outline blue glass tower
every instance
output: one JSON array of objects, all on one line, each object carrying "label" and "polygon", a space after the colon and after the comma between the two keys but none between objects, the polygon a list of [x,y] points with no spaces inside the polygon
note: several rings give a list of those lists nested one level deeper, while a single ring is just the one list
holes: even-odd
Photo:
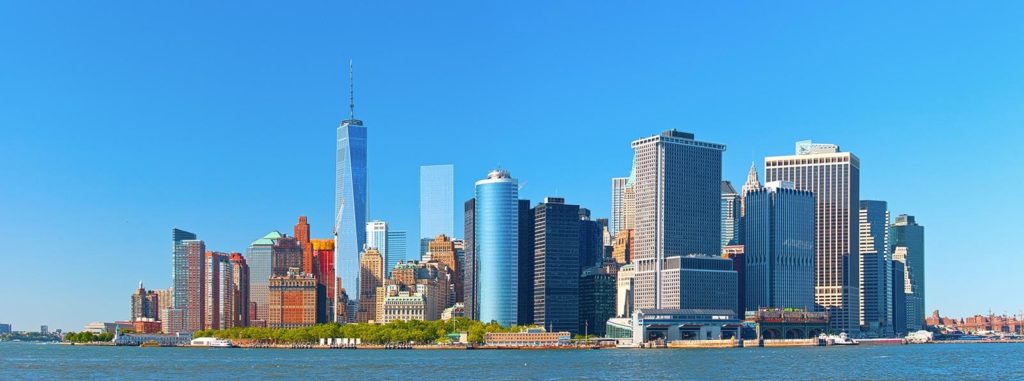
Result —
[{"label": "blue glass tower", "polygon": [[815,290],[815,197],[813,192],[797,190],[792,182],[778,181],[770,182],[763,188],[749,191],[746,196],[745,235],[745,311],[751,311],[771,307],[784,308],[793,307],[811,310],[815,308],[814,296]]},{"label": "blue glass tower", "polygon": [[335,290],[344,287],[349,295],[358,295],[359,253],[366,241],[365,231],[367,208],[367,131],[362,121],[354,118],[354,102],[352,92],[352,72],[350,63],[350,112],[349,119],[342,121],[337,130],[336,171],[335,240],[335,256],[337,273],[344,283]]},{"label": "blue glass tower", "polygon": [[519,216],[518,183],[505,170],[496,170],[489,173],[487,178],[476,182],[475,199],[475,213],[474,254],[476,258],[479,320],[486,322],[494,321],[507,326],[517,323],[518,259],[518,220]]},{"label": "blue glass tower", "polygon": [[450,237],[454,236],[454,165],[432,165],[420,167],[420,238],[434,239],[439,233]]}]

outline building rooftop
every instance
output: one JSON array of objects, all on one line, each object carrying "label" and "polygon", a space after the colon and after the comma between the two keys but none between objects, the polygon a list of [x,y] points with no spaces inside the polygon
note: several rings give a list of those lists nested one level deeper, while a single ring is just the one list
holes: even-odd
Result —
[{"label": "building rooftop", "polygon": [[274,240],[285,236],[281,233],[275,230],[267,234],[263,237],[255,241],[250,245],[274,245]]}]

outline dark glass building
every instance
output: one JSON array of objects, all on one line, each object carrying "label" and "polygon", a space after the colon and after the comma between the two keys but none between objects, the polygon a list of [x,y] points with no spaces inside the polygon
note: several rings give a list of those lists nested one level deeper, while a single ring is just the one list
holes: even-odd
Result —
[{"label": "dark glass building", "polygon": [[579,282],[579,323],[578,332],[582,334],[589,334],[601,337],[605,335],[608,319],[615,317],[616,311],[616,279],[599,267],[591,267],[583,270]]},{"label": "dark glass building", "polygon": [[580,257],[579,242],[580,231],[579,206],[565,204],[562,198],[549,197],[534,208],[534,316],[533,323],[547,328],[550,332],[565,331],[577,333],[579,318],[578,296],[579,292]]},{"label": "dark glass building", "polygon": [[533,324],[534,286],[534,213],[530,206],[530,201],[521,199],[518,203],[519,222],[518,261],[518,325],[524,325]]}]

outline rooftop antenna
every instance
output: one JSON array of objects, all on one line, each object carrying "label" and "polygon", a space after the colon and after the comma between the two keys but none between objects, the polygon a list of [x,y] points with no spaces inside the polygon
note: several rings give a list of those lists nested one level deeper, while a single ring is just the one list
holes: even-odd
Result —
[{"label": "rooftop antenna", "polygon": [[350,110],[350,120],[355,120],[354,113],[354,93],[353,70],[353,62],[350,58],[349,65],[349,78],[350,102],[349,106]]}]

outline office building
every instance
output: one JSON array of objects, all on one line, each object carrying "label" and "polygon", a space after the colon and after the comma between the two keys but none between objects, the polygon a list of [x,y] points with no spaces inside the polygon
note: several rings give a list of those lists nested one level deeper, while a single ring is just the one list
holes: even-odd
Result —
[{"label": "office building", "polygon": [[466,317],[479,321],[479,312],[478,273],[479,265],[476,257],[475,242],[475,216],[476,198],[471,198],[464,203],[464,250],[463,283],[464,281],[463,291],[464,305]]},{"label": "office building", "polygon": [[432,239],[440,234],[450,237],[454,236],[454,165],[429,165],[420,167],[420,239]]},{"label": "office building", "polygon": [[732,261],[718,256],[710,256],[699,254],[694,254],[683,256],[674,256],[665,259],[664,266],[661,276],[662,286],[662,304],[669,309],[711,309],[731,312],[732,318],[736,319],[736,312],[738,289],[738,274],[732,267]]},{"label": "office building", "polygon": [[477,275],[476,280],[479,315],[479,321],[496,321],[503,325],[511,325],[517,323],[518,261],[518,212],[518,181],[512,178],[507,170],[494,170],[488,174],[488,178],[475,182],[475,230],[473,238]]},{"label": "office building", "polygon": [[762,187],[758,176],[756,164],[752,162],[747,178],[740,192],[739,199],[739,215],[737,227],[736,244],[742,245],[745,235],[744,231],[745,201],[747,195],[752,191],[760,189]]},{"label": "office building", "polygon": [[296,238],[283,235],[273,240],[271,259],[272,259],[272,276],[279,276],[287,275],[291,269],[299,269],[301,272],[303,268],[303,248]]},{"label": "office building", "polygon": [[585,208],[579,208],[579,269],[597,266],[601,265],[604,255],[604,247],[603,226],[597,221],[591,219],[589,210]]},{"label": "office building", "polygon": [[333,257],[334,253],[334,241],[330,239],[313,239],[311,242],[315,255],[316,269],[315,274],[317,281],[317,323],[324,323],[334,321],[335,311],[335,303],[337,299],[336,291],[335,262]]},{"label": "office building", "polygon": [[642,138],[632,142],[634,154],[635,180],[631,187],[635,193],[635,244],[632,257],[636,270],[634,281],[634,308],[662,308],[661,274],[667,258],[691,254],[719,255],[721,230],[720,218],[721,160],[725,145],[694,140],[693,134],[670,130],[658,135]]},{"label": "office building", "polygon": [[377,288],[383,284],[384,276],[384,264],[383,259],[377,249],[369,248],[364,251],[360,261],[360,273],[359,277],[360,285],[359,308],[357,316],[357,321],[363,323],[377,320],[376,313],[376,296]]},{"label": "office building", "polygon": [[249,268],[246,259],[239,253],[231,253],[228,259],[231,265],[232,282],[235,304],[233,320],[233,326],[246,327],[250,325],[250,313],[253,308],[249,298],[251,293],[250,286],[250,277]]},{"label": "office building", "polygon": [[907,294],[906,285],[909,283],[906,277],[905,256],[905,248],[900,248],[900,260],[895,259],[896,255],[894,251],[894,258],[891,264],[892,273],[891,277],[893,286],[891,291],[892,299],[892,310],[893,332],[897,337],[904,337],[908,332],[907,317],[908,307],[906,298]]},{"label": "office building", "polygon": [[301,273],[299,268],[293,268],[284,275],[274,276],[269,279],[268,284],[269,304],[267,320],[267,326],[271,328],[294,328],[311,326],[316,324],[316,297],[317,281],[312,275]]},{"label": "office building", "polygon": [[796,189],[792,182],[777,181],[767,183],[764,188],[751,191],[745,196],[746,222],[743,257],[745,264],[745,311],[757,311],[762,308],[803,308],[809,310],[814,309],[814,275],[815,253],[814,249],[815,227],[815,198],[813,193]]},{"label": "office building", "polygon": [[534,261],[533,324],[544,326],[549,330],[577,332],[579,320],[580,229],[580,206],[566,204],[562,198],[549,197],[534,208]]},{"label": "office building", "polygon": [[455,292],[455,301],[462,301],[463,286],[462,281],[462,270],[458,263],[455,250],[455,245],[451,238],[440,233],[435,239],[430,242],[428,251],[431,253],[431,260],[447,267],[452,271],[452,278],[453,292]]},{"label": "office building", "polygon": [[[909,330],[914,331],[922,329],[925,317],[925,274],[924,227],[917,224],[914,216],[903,214],[897,216],[891,227],[891,243],[894,259],[900,260],[904,264],[907,282],[905,299],[907,304],[906,323]],[[897,252],[901,253],[900,258],[895,257]]]},{"label": "office building", "polygon": [[618,232],[613,245],[611,257],[617,264],[622,265],[632,263],[632,255],[634,243],[634,229],[623,229]]},{"label": "office building", "polygon": [[204,256],[206,251],[204,242],[196,239],[195,234],[174,228],[172,232],[173,252],[173,285],[174,293],[171,308],[182,311],[178,313],[172,313],[169,318],[183,317],[184,321],[180,322],[172,322],[171,326],[182,329],[182,332],[192,332],[203,329],[205,314],[205,303],[203,303],[204,289]]},{"label": "office building", "polygon": [[367,212],[367,130],[362,121],[355,118],[354,110],[354,88],[352,74],[352,66],[350,61],[349,72],[350,92],[349,117],[340,123],[337,129],[335,212],[335,248],[336,270],[338,274],[347,284],[348,292],[359,295],[359,257],[366,241],[365,229]]},{"label": "office building", "polygon": [[255,305],[255,308],[250,307],[250,326],[265,326],[269,302],[269,280],[273,273],[273,251],[274,241],[285,236],[277,231],[271,231],[263,237],[252,242],[248,248],[245,257],[249,268],[250,278],[249,282],[250,288],[249,302]]},{"label": "office building", "polygon": [[822,310],[829,313],[830,327],[835,332],[859,332],[859,195],[860,165],[858,157],[848,152],[841,152],[838,146],[830,144],[814,144],[807,140],[796,143],[796,155],[767,157],[765,161],[766,182],[779,181],[794,182],[796,189],[813,192],[816,200],[815,275],[815,303]]},{"label": "office building", "polygon": [[859,217],[859,244],[860,266],[859,270],[860,284],[860,324],[871,336],[892,336],[892,290],[891,267],[892,259],[890,254],[889,231],[890,215],[885,201],[861,200],[860,204]]},{"label": "office building", "polygon": [[[746,266],[744,253],[745,249],[745,245],[729,245],[723,246],[722,257],[732,260],[733,270],[737,272],[737,306],[735,310],[739,319],[745,317],[746,311]],[[742,237],[736,237],[741,241]]]},{"label": "office building", "polygon": [[408,254],[408,235],[406,231],[399,231],[389,230],[387,233],[386,242],[387,250],[388,254],[386,258],[386,276],[390,276],[390,272],[399,262],[406,261],[411,259]]},{"label": "office building", "polygon": [[388,224],[384,221],[375,220],[366,223],[366,246],[362,249],[371,248],[375,248],[379,252],[383,259],[385,264],[385,274],[389,274],[389,270],[393,267],[392,261],[396,263],[406,258],[393,258],[388,251]]},{"label": "office building", "polygon": [[621,230],[624,228],[624,193],[627,183],[628,177],[615,177],[617,178],[612,178],[611,223],[609,227],[610,234],[614,236]]},{"label": "office building", "polygon": [[313,274],[314,263],[312,246],[310,240],[310,226],[308,223],[306,216],[299,216],[298,221],[294,228],[294,236],[302,250],[302,272],[309,274]]},{"label": "office building", "polygon": [[606,321],[616,316],[616,278],[601,267],[592,267],[582,270],[579,282],[579,294],[578,298],[579,310],[579,323],[576,331],[581,334],[595,335],[601,337],[605,335]]},{"label": "office building", "polygon": [[632,292],[635,273],[635,269],[633,264],[627,264],[619,267],[616,278],[616,317],[625,318],[632,315],[632,309],[633,297]]},{"label": "office building", "polygon": [[739,234],[740,212],[739,213],[740,203],[740,199],[739,195],[733,187],[731,182],[722,180],[721,183],[721,224],[722,228],[721,233],[721,245],[724,246],[738,243],[737,234]]},{"label": "office building", "polygon": [[517,299],[518,303],[517,312],[517,320],[519,325],[528,325],[534,323],[534,280],[535,250],[534,246],[535,234],[534,228],[535,220],[534,210],[530,205],[530,201],[519,199],[518,204],[518,262]]}]

